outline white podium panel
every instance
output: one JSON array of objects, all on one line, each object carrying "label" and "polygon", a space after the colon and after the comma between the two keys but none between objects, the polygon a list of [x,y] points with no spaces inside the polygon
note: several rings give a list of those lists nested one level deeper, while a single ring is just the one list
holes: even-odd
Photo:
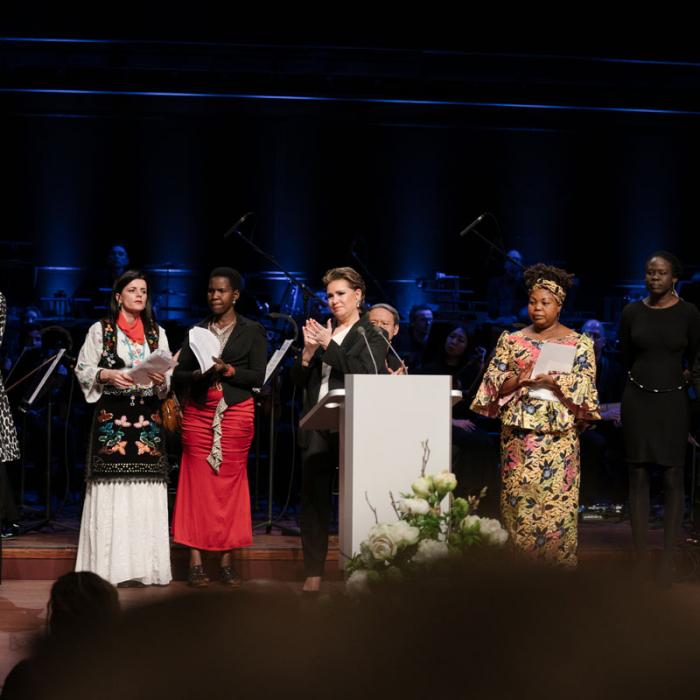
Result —
[{"label": "white podium panel", "polygon": [[429,440],[430,454],[427,471],[433,473],[451,468],[451,410],[453,403],[462,394],[452,391],[451,377],[419,375],[402,376],[380,375],[347,375],[345,381],[345,403],[340,405],[340,486],[339,541],[341,568],[346,558],[359,551],[359,545],[376,521],[367,501],[375,508],[380,522],[392,522],[397,518],[391,506],[390,491],[397,499],[400,491],[409,491],[411,483],[419,476],[423,451],[420,442]]}]

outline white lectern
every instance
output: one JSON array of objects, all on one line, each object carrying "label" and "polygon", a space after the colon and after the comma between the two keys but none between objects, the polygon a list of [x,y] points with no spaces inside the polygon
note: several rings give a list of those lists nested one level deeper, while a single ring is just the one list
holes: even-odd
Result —
[{"label": "white lectern", "polygon": [[392,522],[397,518],[391,506],[390,491],[397,499],[401,491],[409,491],[411,483],[419,476],[423,452],[420,442],[429,440],[430,454],[427,472],[434,473],[451,468],[451,406],[461,399],[461,392],[452,390],[451,377],[419,375],[403,376],[379,375],[346,375],[345,390],[331,390],[300,422],[301,429],[340,430],[340,482],[339,543],[341,568],[348,557],[359,551],[359,545],[375,522],[369,503],[375,508],[380,522]]}]

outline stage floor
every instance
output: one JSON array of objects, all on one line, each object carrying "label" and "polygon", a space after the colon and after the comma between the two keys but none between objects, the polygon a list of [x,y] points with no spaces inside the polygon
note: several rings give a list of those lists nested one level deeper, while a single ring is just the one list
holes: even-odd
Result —
[{"label": "stage floor", "polygon": [[[4,540],[2,580],[52,580],[74,568],[78,539],[77,522],[65,521],[74,530],[52,529],[48,528]],[[275,532],[266,535],[263,527],[255,530],[253,546],[235,551],[236,566],[245,580],[301,581],[303,575],[303,560],[300,538]],[[633,555],[629,521],[604,520],[595,522],[582,522],[579,528],[579,563],[582,568],[597,567],[626,567],[632,561]],[[685,544],[679,551],[677,562],[681,578],[690,579],[700,575],[695,569],[700,556],[700,547]],[[174,543],[172,549],[173,576],[177,580],[185,580],[187,567],[187,549]],[[327,572],[327,577],[332,580],[339,580],[337,537],[332,535],[330,539]],[[661,549],[663,529],[652,524],[650,531],[650,544],[652,548]],[[217,554],[208,555],[205,564],[215,571],[217,564]],[[285,529],[294,530],[295,522],[282,522]]]},{"label": "stage floor", "polygon": [[[3,581],[0,587],[0,685],[14,664],[29,653],[31,639],[40,631],[45,622],[45,610],[51,586],[57,576],[72,569],[77,546],[77,532],[44,530],[3,541]],[[279,534],[269,534],[255,534],[253,547],[236,552],[236,565],[245,580],[244,588],[251,590],[275,587],[299,592],[303,575],[301,545],[298,537]],[[602,521],[582,523],[580,529],[579,561],[581,571],[624,571],[629,569],[633,560],[629,522]],[[175,544],[173,551],[173,566],[176,580],[169,586],[138,589],[119,589],[120,599],[126,608],[181,595],[206,595],[208,591],[221,591],[221,586],[214,583],[207,589],[189,589],[184,581],[187,561],[187,550]],[[668,593],[694,609],[700,607],[700,547],[686,544],[679,549],[677,557],[678,583]],[[343,586],[338,564],[337,538],[332,536],[324,590],[329,593],[340,592]],[[662,544],[662,530],[652,526],[650,533],[651,546],[658,551]],[[212,574],[216,572],[217,560],[213,556],[208,562]]]}]

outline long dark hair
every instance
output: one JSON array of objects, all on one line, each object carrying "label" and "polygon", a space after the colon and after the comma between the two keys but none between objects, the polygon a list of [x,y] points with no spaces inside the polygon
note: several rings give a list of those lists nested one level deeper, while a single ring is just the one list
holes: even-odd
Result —
[{"label": "long dark hair", "polygon": [[137,270],[128,270],[121,275],[114,283],[110,300],[109,317],[112,323],[116,323],[120,312],[120,308],[115,297],[117,293],[121,294],[123,290],[127,285],[135,280],[141,279],[145,281],[147,285],[147,294],[145,307],[141,314],[142,321],[146,330],[150,329],[154,326],[156,322],[152,307],[151,301],[150,284],[148,278],[144,272]]}]

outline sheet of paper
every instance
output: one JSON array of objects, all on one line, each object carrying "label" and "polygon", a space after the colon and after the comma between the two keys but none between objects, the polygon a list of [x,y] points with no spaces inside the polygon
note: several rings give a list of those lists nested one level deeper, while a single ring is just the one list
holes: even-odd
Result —
[{"label": "sheet of paper", "polygon": [[142,362],[126,371],[124,373],[131,377],[135,384],[149,386],[152,382],[148,375],[149,371],[164,374],[178,364],[173,360],[170,352],[159,348],[152,353]]},{"label": "sheet of paper", "polygon": [[199,364],[201,372],[204,373],[214,365],[213,357],[219,357],[221,353],[221,348],[217,337],[210,331],[206,328],[197,326],[189,330],[189,344]]},{"label": "sheet of paper", "polygon": [[266,383],[274,371],[285,355],[293,340],[291,339],[286,339],[278,349],[273,354],[267,364],[264,382],[263,385]]},{"label": "sheet of paper", "polygon": [[[571,345],[565,345],[558,343],[545,343],[542,346],[540,353],[531,373],[531,377],[535,377],[541,374],[547,374],[551,372],[567,373],[572,371],[576,348]],[[554,401],[560,400],[551,390],[543,388],[529,389],[529,396],[545,400]]]}]

